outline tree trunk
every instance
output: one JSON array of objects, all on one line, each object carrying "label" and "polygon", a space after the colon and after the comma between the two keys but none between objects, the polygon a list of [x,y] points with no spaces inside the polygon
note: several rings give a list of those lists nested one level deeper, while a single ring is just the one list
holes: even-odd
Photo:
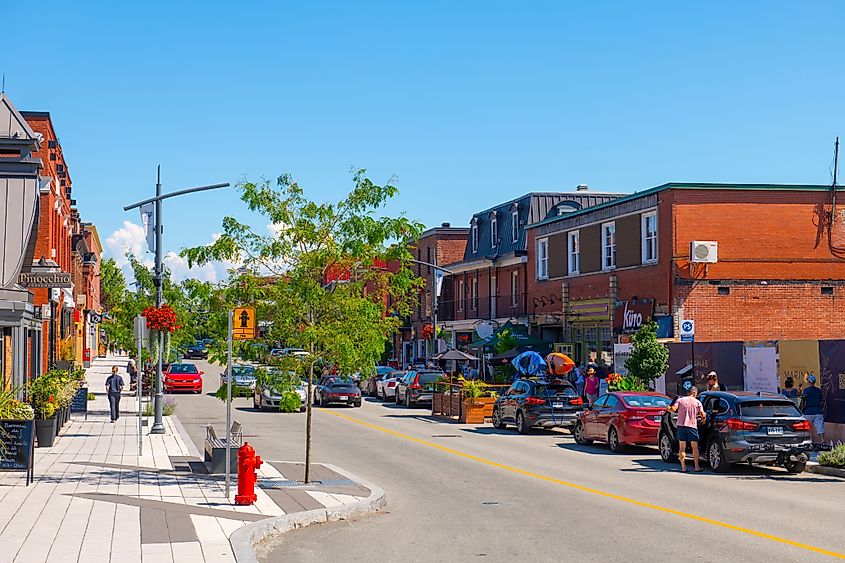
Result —
[{"label": "tree trunk", "polygon": [[314,347],[312,342],[309,346],[310,359],[308,378],[306,406],[306,440],[305,463],[305,474],[304,479],[305,483],[310,483],[310,465],[311,443],[312,413],[312,391],[314,363]]}]

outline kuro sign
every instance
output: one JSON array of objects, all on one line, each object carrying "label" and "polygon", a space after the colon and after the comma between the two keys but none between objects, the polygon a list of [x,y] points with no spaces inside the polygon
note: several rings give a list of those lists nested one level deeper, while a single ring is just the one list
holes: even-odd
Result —
[{"label": "kuro sign", "polygon": [[88,387],[80,387],[73,397],[70,406],[70,412],[75,413],[85,413],[87,418],[88,402]]},{"label": "kuro sign", "polygon": [[614,332],[622,334],[634,334],[645,323],[652,319],[654,307],[654,300],[650,298],[641,299],[618,302],[614,311]]},{"label": "kuro sign", "polygon": [[45,272],[43,273],[20,273],[18,282],[21,286],[29,288],[73,288],[71,274],[64,272]]}]

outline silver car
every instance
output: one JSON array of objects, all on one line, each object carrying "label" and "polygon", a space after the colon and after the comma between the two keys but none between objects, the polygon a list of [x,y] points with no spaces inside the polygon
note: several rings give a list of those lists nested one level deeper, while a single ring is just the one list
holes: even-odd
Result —
[{"label": "silver car", "polygon": [[389,373],[378,377],[376,383],[376,397],[383,400],[394,399],[396,391],[396,386],[398,382],[407,372],[399,370],[395,370]]},{"label": "silver car", "polygon": [[[256,376],[255,369],[252,365],[236,364],[232,366],[233,377],[232,382],[233,396],[238,394],[245,395],[251,394],[254,390],[256,383]],[[221,387],[227,385],[228,379],[228,375],[226,370],[220,375],[220,383]]]}]

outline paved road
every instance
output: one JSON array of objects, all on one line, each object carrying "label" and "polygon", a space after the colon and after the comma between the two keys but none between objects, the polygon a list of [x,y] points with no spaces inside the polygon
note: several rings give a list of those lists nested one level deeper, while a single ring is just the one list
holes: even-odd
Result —
[{"label": "paved road", "polygon": [[[580,447],[566,431],[539,431],[527,437],[485,426],[444,424],[430,420],[425,409],[405,409],[368,400],[362,408],[314,409],[314,460],[337,464],[385,488],[388,496],[388,512],[353,521],[308,528],[287,534],[264,553],[264,561],[511,561],[517,558],[540,561],[564,560],[605,561],[612,559],[706,561],[825,561],[845,552],[845,538],[841,533],[845,481],[810,473],[795,477],[777,469],[739,468],[732,475],[680,474],[676,467],[662,463],[655,449],[641,448],[616,456],[600,446]],[[305,415],[253,412],[248,399],[237,399],[235,414],[260,454],[267,459],[302,460]],[[178,397],[177,414],[195,441],[201,444],[204,424],[225,420],[225,406],[210,395]],[[219,368],[207,368],[207,394],[215,390]]]}]

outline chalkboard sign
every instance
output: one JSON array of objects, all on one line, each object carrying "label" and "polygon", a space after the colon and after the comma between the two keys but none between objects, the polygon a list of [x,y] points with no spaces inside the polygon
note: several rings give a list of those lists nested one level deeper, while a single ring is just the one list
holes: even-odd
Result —
[{"label": "chalkboard sign", "polygon": [[32,479],[34,443],[35,434],[33,420],[0,420],[0,440],[3,444],[3,448],[0,448],[0,471],[27,471],[27,487]]},{"label": "chalkboard sign", "polygon": [[80,387],[77,391],[72,400],[70,406],[70,412],[75,413],[79,412],[86,413],[87,418],[88,400],[88,387]]}]

